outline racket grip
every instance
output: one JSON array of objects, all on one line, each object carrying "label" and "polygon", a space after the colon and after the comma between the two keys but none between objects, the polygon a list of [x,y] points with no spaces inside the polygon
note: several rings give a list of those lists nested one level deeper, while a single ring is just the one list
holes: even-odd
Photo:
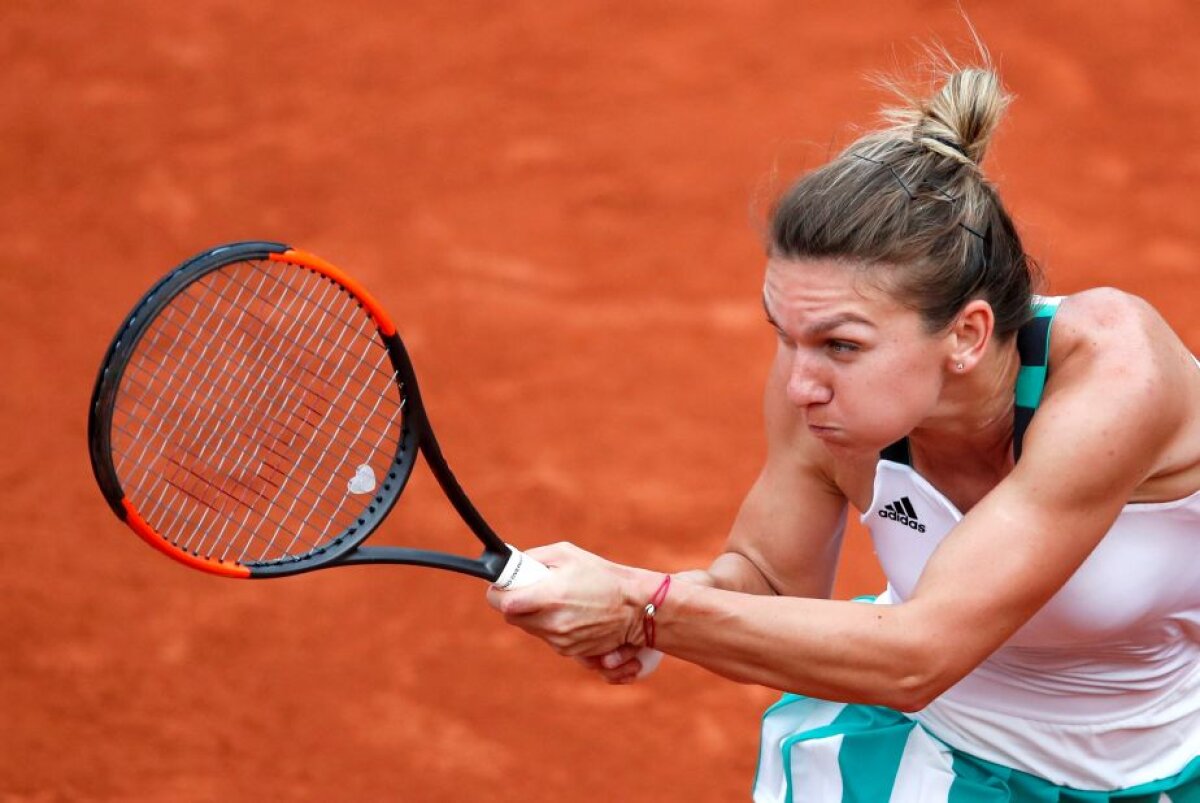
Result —
[{"label": "racket grip", "polygon": [[[494,583],[494,587],[503,590],[507,590],[534,585],[549,575],[549,568],[509,544],[511,554],[503,570]],[[661,651],[643,647],[636,656],[642,665],[637,677],[644,678],[655,671],[664,657]]]}]

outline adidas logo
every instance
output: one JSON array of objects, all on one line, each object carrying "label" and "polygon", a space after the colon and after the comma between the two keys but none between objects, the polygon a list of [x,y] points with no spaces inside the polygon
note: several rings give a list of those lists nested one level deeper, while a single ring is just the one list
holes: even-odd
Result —
[{"label": "adidas logo", "polygon": [[919,522],[917,514],[908,497],[906,496],[882,508],[877,512],[880,517],[893,520],[905,525],[915,530],[919,533],[924,533],[926,529],[925,525]]}]

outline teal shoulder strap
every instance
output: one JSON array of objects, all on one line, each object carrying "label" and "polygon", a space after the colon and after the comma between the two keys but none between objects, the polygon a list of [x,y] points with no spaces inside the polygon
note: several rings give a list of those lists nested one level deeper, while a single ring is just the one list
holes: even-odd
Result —
[{"label": "teal shoulder strap", "polygon": [[1014,460],[1020,458],[1025,433],[1042,398],[1047,375],[1051,326],[1062,298],[1034,297],[1033,318],[1017,332],[1017,347],[1021,364],[1016,385],[1016,400],[1013,442]]}]

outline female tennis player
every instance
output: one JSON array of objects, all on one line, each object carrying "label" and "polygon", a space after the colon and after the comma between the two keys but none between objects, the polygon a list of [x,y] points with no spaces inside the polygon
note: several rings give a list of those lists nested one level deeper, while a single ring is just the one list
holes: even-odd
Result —
[{"label": "female tennis player", "polygon": [[[1060,299],[1034,296],[1032,267],[1008,212],[979,166],[1008,99],[991,67],[947,70],[940,89],[886,113],[891,127],[863,136],[827,164],[799,179],[777,202],[770,221],[763,303],[779,342],[765,392],[767,461],[740,510],[724,551],[707,569],[673,577],[611,563],[566,544],[530,551],[553,570],[548,580],[523,590],[488,593],[505,618],[619,683],[637,678],[636,649],[646,643],[732,679],[788,692],[764,714],[755,801],[1198,801],[1200,793],[1200,366],[1149,304],[1114,289],[1095,289]],[[828,600],[847,511],[852,505],[870,530],[889,585],[874,604]]]}]

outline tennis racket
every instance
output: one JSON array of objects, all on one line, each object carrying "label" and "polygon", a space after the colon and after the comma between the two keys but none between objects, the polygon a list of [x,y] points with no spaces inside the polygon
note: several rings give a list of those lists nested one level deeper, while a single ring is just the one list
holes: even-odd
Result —
[{"label": "tennis racket", "polygon": [[[546,567],[507,544],[492,530],[461,488],[443,456],[428,419],[410,358],[390,316],[352,277],[322,259],[279,243],[249,240],[213,248],[185,261],[157,282],[133,308],[107,350],[95,384],[89,414],[89,450],[95,478],[113,512],[149,545],[191,568],[230,578],[256,579],[282,577],[325,568],[366,564],[404,564],[448,570],[482,578],[502,589],[531,585],[547,575]],[[483,546],[477,558],[429,550],[363,544],[397,503],[421,453],[448,500]],[[642,650],[643,675],[655,667],[662,653]]]}]

